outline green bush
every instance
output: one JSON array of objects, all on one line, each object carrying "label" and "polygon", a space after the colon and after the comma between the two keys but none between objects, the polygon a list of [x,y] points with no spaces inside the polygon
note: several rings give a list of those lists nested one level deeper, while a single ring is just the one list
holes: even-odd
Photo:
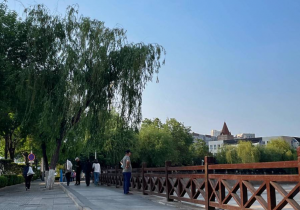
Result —
[{"label": "green bush", "polygon": [[18,176],[18,184],[20,184],[24,182],[25,181],[23,176]]},{"label": "green bush", "polygon": [[13,185],[18,184],[18,176],[16,175],[2,175],[7,178],[8,182],[7,181],[7,186],[9,186]]},{"label": "green bush", "polygon": [[38,179],[38,176],[35,174],[34,173],[32,180],[33,181]]},{"label": "green bush", "polygon": [[8,179],[4,176],[0,176],[0,188],[2,188],[6,186],[7,186],[8,182]]}]

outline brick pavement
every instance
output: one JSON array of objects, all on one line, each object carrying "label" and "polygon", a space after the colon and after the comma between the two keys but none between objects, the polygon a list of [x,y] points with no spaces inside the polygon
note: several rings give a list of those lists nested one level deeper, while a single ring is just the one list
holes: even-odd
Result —
[{"label": "brick pavement", "polygon": [[0,210],[76,210],[78,209],[74,203],[61,188],[61,187],[56,184],[53,190],[49,190],[45,189],[44,183],[40,181],[34,181],[30,190],[25,192],[25,188],[24,184],[16,185],[0,189]]}]

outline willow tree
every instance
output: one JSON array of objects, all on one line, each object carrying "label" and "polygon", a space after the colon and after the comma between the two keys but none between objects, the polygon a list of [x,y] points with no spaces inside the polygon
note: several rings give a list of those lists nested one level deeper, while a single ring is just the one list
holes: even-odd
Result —
[{"label": "willow tree", "polygon": [[54,169],[58,161],[62,145],[71,140],[68,136],[73,131],[81,128],[83,133],[87,129],[94,130],[105,128],[105,114],[113,107],[125,121],[133,125],[140,122],[141,118],[142,93],[146,85],[158,72],[164,61],[162,57],[165,53],[164,48],[157,44],[131,43],[127,41],[125,30],[120,28],[111,29],[105,26],[103,22],[79,15],[76,7],[68,7],[65,16],[52,15],[43,5],[38,5],[25,10],[26,14],[25,22],[28,29],[27,39],[28,51],[27,60],[24,64],[24,70],[19,74],[20,80],[17,87],[21,96],[27,98],[25,121],[33,123],[40,134],[54,140],[55,145],[49,168]]},{"label": "willow tree", "polygon": [[8,9],[5,1],[0,3],[0,134],[5,140],[5,150],[4,155],[7,160],[9,151],[10,160],[15,158],[15,149],[19,146],[21,138],[21,133],[23,137],[23,131],[21,123],[24,113],[24,108],[23,103],[17,95],[15,87],[19,79],[16,72],[20,72],[26,59],[26,36],[27,33],[25,23],[18,19],[17,13]]}]

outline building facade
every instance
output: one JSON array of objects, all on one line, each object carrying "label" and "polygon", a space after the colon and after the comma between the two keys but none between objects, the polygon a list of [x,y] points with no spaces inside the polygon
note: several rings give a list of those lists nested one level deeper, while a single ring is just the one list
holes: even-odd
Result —
[{"label": "building facade", "polygon": [[221,131],[217,130],[211,130],[211,136],[218,137],[221,133]]},{"label": "building facade", "polygon": [[240,133],[242,134],[238,134],[237,133],[236,138],[248,139],[246,138],[255,138],[255,134],[253,133]]},{"label": "building facade", "polygon": [[207,135],[195,133],[193,131],[192,135],[194,139],[194,143],[199,139],[200,139],[206,142],[206,144],[207,146],[209,142],[212,141],[216,141],[217,139],[218,138],[210,135]]}]

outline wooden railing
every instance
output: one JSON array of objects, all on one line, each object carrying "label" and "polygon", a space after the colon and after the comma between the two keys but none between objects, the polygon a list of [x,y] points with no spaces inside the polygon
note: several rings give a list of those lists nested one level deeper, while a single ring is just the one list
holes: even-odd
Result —
[{"label": "wooden railing", "polygon": [[[239,210],[253,209],[258,208],[268,210],[280,210],[286,207],[294,209],[300,210],[299,201],[295,200],[296,194],[300,199],[300,148],[297,149],[298,161],[292,161],[275,162],[242,164],[214,164],[214,158],[210,157],[205,157],[205,166],[199,166],[172,167],[170,161],[166,161],[165,167],[155,168],[147,168],[144,162],[142,168],[134,169],[132,173],[131,184],[131,189],[140,191],[145,195],[154,195],[166,197],[167,201],[178,200],[203,205],[206,210],[222,209]],[[100,177],[101,184],[112,185],[118,187],[122,186],[123,179],[122,170],[117,167],[114,169],[104,170]],[[297,173],[286,175],[262,174],[225,174],[229,170],[242,170],[249,169],[253,170],[276,169],[280,168],[289,169],[293,169]],[[286,190],[285,186],[293,186]]]}]

